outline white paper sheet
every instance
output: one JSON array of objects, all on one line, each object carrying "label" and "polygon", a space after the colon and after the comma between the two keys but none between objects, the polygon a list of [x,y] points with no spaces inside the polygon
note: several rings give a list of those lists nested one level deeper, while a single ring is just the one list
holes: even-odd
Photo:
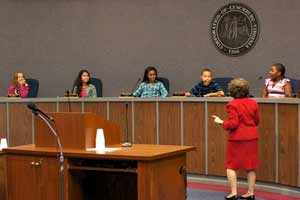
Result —
[{"label": "white paper sheet", "polygon": [[106,148],[102,149],[96,148],[88,148],[85,150],[89,151],[104,152],[110,152],[114,151],[121,150],[121,148]]}]

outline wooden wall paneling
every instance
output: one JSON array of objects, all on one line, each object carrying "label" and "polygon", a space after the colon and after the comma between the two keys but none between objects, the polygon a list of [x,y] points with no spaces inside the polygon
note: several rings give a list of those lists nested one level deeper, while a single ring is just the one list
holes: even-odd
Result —
[{"label": "wooden wall paneling", "polygon": [[102,116],[105,120],[107,117],[107,103],[105,102],[85,102],[84,105],[84,112],[88,112],[97,113],[95,114]]},{"label": "wooden wall paneling", "polygon": [[276,126],[275,119],[275,104],[259,104],[260,117],[259,132],[259,157],[260,165],[258,170],[257,171],[257,178],[258,180],[274,182],[275,180],[276,169],[275,168],[275,162],[276,158],[275,151],[275,130]]},{"label": "wooden wall paneling", "polygon": [[173,145],[181,145],[181,121],[180,111],[181,113],[180,107],[180,103],[176,102],[160,102],[159,105],[159,142],[160,144]]},{"label": "wooden wall paneling", "polygon": [[[121,138],[122,142],[125,142],[127,140],[127,136],[126,132],[128,132],[128,139],[131,143],[132,139],[132,107],[131,102],[110,102],[109,105],[109,120],[110,120],[118,125],[120,125],[119,126],[121,130]],[[126,122],[126,114],[127,116],[127,125]],[[127,104],[127,108],[126,110],[126,106]],[[127,129],[128,126],[128,131]]]},{"label": "wooden wall paneling", "polygon": [[0,138],[7,138],[7,118],[6,103],[1,103],[0,106]]},{"label": "wooden wall paneling", "polygon": [[32,142],[32,112],[27,107],[27,103],[9,103],[9,127],[10,125],[9,131],[10,129],[9,138],[9,145],[12,146],[22,145],[27,144],[31,144]]},{"label": "wooden wall paneling", "polygon": [[278,106],[278,113],[280,113],[278,116],[279,146],[279,183],[289,185],[298,186],[298,128],[298,104],[291,105],[293,104],[282,104]]},{"label": "wooden wall paneling", "polygon": [[59,104],[59,112],[70,112],[70,109],[71,107],[71,112],[82,112],[82,103],[80,102],[72,102],[70,103],[70,107],[69,109],[69,103],[61,102]]},{"label": "wooden wall paneling", "polygon": [[39,108],[43,111],[46,112],[55,112],[57,111],[56,107],[57,109],[57,103],[55,102],[46,102],[44,103],[36,103],[36,104],[38,107]]},{"label": "wooden wall paneling", "polygon": [[188,102],[183,104],[183,116],[184,138],[184,145],[195,146],[198,150],[191,152],[187,153],[187,168],[189,173],[205,174],[205,107],[204,103],[198,103]]},{"label": "wooden wall paneling", "polygon": [[134,109],[134,122],[135,128],[134,126],[135,132],[135,143],[148,144],[156,144],[157,142],[157,133],[156,128],[157,130],[156,115],[156,103],[154,102],[135,102]]},{"label": "wooden wall paneling", "polygon": [[226,149],[227,133],[228,132],[223,130],[222,126],[215,124],[213,120],[212,115],[216,115],[223,119],[227,119],[226,107],[226,103],[208,103],[208,131],[208,166],[208,174],[211,175],[219,175],[224,176],[226,175],[225,166],[225,155]]}]

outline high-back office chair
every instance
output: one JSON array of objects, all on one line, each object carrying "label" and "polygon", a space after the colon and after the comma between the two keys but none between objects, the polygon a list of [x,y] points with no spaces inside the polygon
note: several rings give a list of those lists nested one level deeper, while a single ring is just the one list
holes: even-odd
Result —
[{"label": "high-back office chair", "polygon": [[97,94],[97,97],[102,97],[103,85],[101,80],[97,78],[90,78],[90,82],[95,86]]},{"label": "high-back office chair", "polygon": [[290,79],[290,82],[292,86],[292,93],[296,94],[297,93],[299,92],[300,86],[300,80],[298,79]]},{"label": "high-back office chair", "polygon": [[213,78],[214,82],[215,81],[220,85],[224,92],[225,96],[227,95],[228,91],[228,86],[229,82],[234,78],[230,77],[216,77],[218,78]]},{"label": "high-back office chair", "polygon": [[170,88],[170,84],[169,79],[168,79],[164,77],[158,77],[157,80],[158,81],[162,82],[166,89],[169,94]]},{"label": "high-back office chair", "polygon": [[26,82],[29,86],[29,90],[28,97],[31,98],[36,97],[38,96],[39,84],[39,80],[30,78],[26,78]]}]

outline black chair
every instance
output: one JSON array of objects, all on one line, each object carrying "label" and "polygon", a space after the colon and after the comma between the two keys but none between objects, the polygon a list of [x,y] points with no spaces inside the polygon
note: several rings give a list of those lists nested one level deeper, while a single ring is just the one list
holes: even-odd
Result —
[{"label": "black chair", "polygon": [[29,86],[29,90],[28,97],[29,98],[37,97],[38,95],[39,85],[39,81],[37,79],[27,78],[26,77],[26,82]]},{"label": "black chair", "polygon": [[216,77],[218,78],[213,78],[213,80],[219,84],[223,90],[225,95],[225,97],[228,93],[228,85],[233,78],[231,77]]},{"label": "black chair", "polygon": [[162,82],[166,89],[169,95],[170,86],[170,83],[168,79],[163,77],[158,77],[157,80],[158,81]]},{"label": "black chair", "polygon": [[292,93],[294,94],[299,93],[300,85],[300,80],[298,79],[290,79],[290,82],[292,86]]},{"label": "black chair", "polygon": [[102,97],[103,85],[101,80],[97,78],[90,78],[91,85],[92,84],[95,86],[97,94],[97,97]]}]

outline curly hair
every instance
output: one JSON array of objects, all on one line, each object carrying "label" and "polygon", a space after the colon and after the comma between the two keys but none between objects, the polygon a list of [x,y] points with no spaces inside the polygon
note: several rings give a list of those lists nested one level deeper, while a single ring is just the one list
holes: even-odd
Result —
[{"label": "curly hair", "polygon": [[249,82],[247,80],[240,78],[236,78],[232,80],[231,81],[228,85],[228,90],[231,97],[236,98],[245,98],[249,97]]}]

